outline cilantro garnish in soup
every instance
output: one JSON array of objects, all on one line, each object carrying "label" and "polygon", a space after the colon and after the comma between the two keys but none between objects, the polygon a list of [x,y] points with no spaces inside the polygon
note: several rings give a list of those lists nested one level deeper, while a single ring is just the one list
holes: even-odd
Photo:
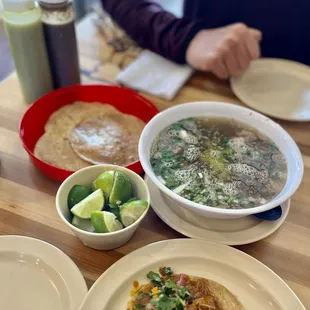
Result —
[{"label": "cilantro garnish in soup", "polygon": [[285,158],[276,145],[270,139],[251,127],[238,121],[227,118],[218,118],[196,117],[181,120],[170,125],[161,132],[153,142],[151,153],[151,164],[154,172],[160,181],[167,187],[181,196],[194,202],[213,207],[232,209],[250,208],[262,205],[274,199],[281,191],[286,183],[287,175],[287,164]]}]

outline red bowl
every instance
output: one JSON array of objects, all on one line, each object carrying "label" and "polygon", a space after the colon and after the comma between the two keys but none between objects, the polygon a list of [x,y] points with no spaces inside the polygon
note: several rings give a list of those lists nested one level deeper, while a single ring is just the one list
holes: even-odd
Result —
[{"label": "red bowl", "polygon": [[[133,115],[139,118],[146,123],[152,119],[159,111],[152,103],[135,92],[131,90],[117,86],[95,85],[76,85],[56,90],[36,100],[26,111],[21,121],[19,134],[24,147],[33,163],[42,173],[50,178],[62,182],[75,171],[62,169],[51,165],[37,158],[33,152],[38,139],[44,134],[44,126],[51,114],[61,107],[76,101],[96,102],[105,103],[112,105],[120,111],[124,113]],[[126,167],[139,174],[144,173],[139,160]]]}]

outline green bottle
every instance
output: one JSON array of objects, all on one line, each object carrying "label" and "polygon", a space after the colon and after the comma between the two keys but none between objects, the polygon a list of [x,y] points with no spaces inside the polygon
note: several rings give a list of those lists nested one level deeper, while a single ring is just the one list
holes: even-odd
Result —
[{"label": "green bottle", "polygon": [[49,92],[53,89],[52,79],[48,57],[43,32],[43,26],[41,20],[41,12],[39,7],[35,4],[34,0],[2,0],[3,8],[2,14],[5,28],[7,34],[17,73],[24,96],[27,103],[31,103],[43,95]]}]

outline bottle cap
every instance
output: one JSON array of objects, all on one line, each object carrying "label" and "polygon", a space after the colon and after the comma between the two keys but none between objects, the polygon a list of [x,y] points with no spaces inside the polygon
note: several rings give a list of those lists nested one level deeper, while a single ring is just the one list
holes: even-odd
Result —
[{"label": "bottle cap", "polygon": [[35,3],[34,0],[2,0],[2,6],[4,11],[17,12],[21,12],[29,10],[34,8],[35,7]]}]

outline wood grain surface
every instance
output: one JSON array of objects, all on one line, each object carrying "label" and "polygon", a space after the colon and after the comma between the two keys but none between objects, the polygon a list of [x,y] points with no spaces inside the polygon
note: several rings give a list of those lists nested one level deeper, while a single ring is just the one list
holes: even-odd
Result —
[{"label": "wood grain surface", "polygon": [[[5,235],[13,234],[34,237],[51,243],[69,255],[83,272],[89,286],[109,267],[120,258],[134,250],[152,242],[173,238],[183,237],[163,223],[151,210],[131,241],[121,248],[110,251],[98,251],[85,247],[61,221],[56,213],[55,204],[55,195],[59,185],[40,174],[32,165],[19,140],[18,131],[19,122],[27,106],[23,101],[16,75],[14,74],[0,84],[0,158],[1,162],[0,173],[0,234]],[[256,258],[269,267],[287,282],[308,309],[310,309],[310,153],[310,123],[278,122],[292,135],[302,152],[305,165],[305,171],[302,184],[292,199],[290,212],[286,220],[279,230],[262,241],[238,247],[241,250]],[[97,30],[92,21],[93,16],[88,16],[79,25],[77,30],[83,79],[84,83],[114,83],[115,76],[137,56],[136,50],[119,53],[106,44],[102,36]],[[175,99],[170,102],[144,94],[161,110],[180,103],[202,100],[214,100],[240,104],[239,100],[233,95],[227,82],[220,82],[208,74],[196,73],[182,89]]]}]

